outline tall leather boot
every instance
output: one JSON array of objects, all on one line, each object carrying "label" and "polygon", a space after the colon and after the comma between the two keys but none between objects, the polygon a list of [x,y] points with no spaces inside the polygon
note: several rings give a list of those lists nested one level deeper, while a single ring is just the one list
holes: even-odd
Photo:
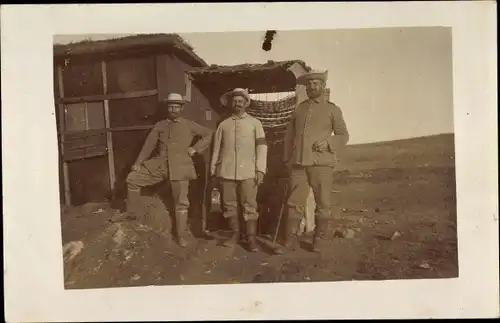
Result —
[{"label": "tall leather boot", "polygon": [[291,218],[289,217],[286,222],[285,229],[285,239],[283,245],[279,247],[274,250],[276,254],[284,254],[290,251],[295,250],[298,244],[298,237],[297,235],[301,219],[299,218]]},{"label": "tall leather boot", "polygon": [[179,246],[183,248],[187,247],[188,243],[186,238],[187,232],[187,222],[188,214],[187,210],[183,210],[181,211],[177,211],[175,212],[176,230],[177,241]]},{"label": "tall leather boot", "polygon": [[224,247],[234,247],[237,243],[239,239],[239,232],[240,234],[239,225],[239,220],[237,216],[232,216],[228,218],[229,224],[231,230],[231,234],[230,238],[226,240],[223,244]]},{"label": "tall leather boot", "polygon": [[127,191],[126,206],[126,212],[131,216],[139,218],[141,220],[145,220],[144,218],[146,214],[145,206],[142,204],[140,189],[130,189],[130,187]]},{"label": "tall leather boot", "polygon": [[258,246],[256,242],[257,228],[257,220],[249,220],[246,222],[247,234],[247,243],[248,247],[251,252],[258,252],[259,250]]},{"label": "tall leather boot", "polygon": [[316,218],[316,224],[314,232],[312,247],[312,251],[315,252],[321,252],[321,251],[324,246],[325,239],[328,232],[329,226],[329,221],[325,219],[320,219]]}]

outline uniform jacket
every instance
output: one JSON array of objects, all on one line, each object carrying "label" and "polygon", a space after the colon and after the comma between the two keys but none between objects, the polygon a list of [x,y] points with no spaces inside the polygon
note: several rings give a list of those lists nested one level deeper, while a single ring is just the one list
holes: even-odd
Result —
[{"label": "uniform jacket", "polygon": [[267,144],[265,138],[265,134],[261,122],[257,119],[245,113],[241,116],[231,116],[220,123],[215,133],[213,153],[211,163],[211,174],[225,179],[234,180],[242,180],[254,178],[257,170],[265,174],[267,166]]},{"label": "uniform jacket", "polygon": [[[288,125],[284,141],[284,162],[289,165],[297,165],[308,166],[317,165],[334,167],[337,163],[336,151],[345,146],[349,139],[349,134],[343,116],[341,109],[333,103],[322,96],[316,99],[309,99],[299,104],[295,111],[291,120]],[[327,151],[319,152],[313,150],[314,143],[327,139],[328,145]]]},{"label": "uniform jacket", "polygon": [[136,164],[140,164],[149,158],[154,149],[158,147],[158,160],[166,162],[168,166],[168,170],[169,180],[191,180],[197,177],[193,161],[191,156],[189,156],[188,149],[192,144],[196,137],[202,137],[192,146],[199,154],[209,147],[213,131],[190,120],[181,117],[174,121],[167,119],[158,122],[150,132],[137,159]]}]

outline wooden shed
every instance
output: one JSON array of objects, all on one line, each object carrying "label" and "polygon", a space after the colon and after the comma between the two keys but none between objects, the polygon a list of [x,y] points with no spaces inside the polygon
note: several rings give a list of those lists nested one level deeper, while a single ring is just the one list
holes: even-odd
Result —
[{"label": "wooden shed", "polygon": [[213,111],[210,101],[191,80],[188,72],[194,68],[202,68],[208,66],[179,35],[173,34],[153,34],[132,36],[110,40],[98,41],[87,41],[65,45],[54,45],[54,87],[60,151],[61,200],[68,205],[78,205],[90,202],[108,201],[116,197],[121,197],[125,189],[125,179],[142,146],[149,131],[156,122],[165,117],[165,111],[159,107],[159,101],[172,92],[182,93],[189,102],[186,106],[184,116],[198,123],[214,129],[218,121],[218,114]]}]

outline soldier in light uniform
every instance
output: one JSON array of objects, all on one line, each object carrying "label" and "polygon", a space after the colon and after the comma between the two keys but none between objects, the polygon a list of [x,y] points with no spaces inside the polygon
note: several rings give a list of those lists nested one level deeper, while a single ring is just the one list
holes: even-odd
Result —
[{"label": "soldier in light uniform", "polygon": [[[213,131],[180,116],[186,102],[180,94],[171,93],[163,103],[167,108],[167,118],[155,124],[148,136],[140,153],[127,178],[127,212],[141,216],[145,215],[146,211],[140,197],[140,191],[142,187],[153,185],[167,180],[171,188],[175,214],[175,221],[178,244],[182,247],[187,247],[187,242],[186,238],[188,210],[190,203],[188,198],[189,182],[197,177],[192,157],[197,153],[201,153],[209,147],[212,137]],[[151,153],[158,147],[158,155],[150,158]],[[199,138],[196,144],[192,145],[194,138]]]},{"label": "soldier in light uniform", "polygon": [[326,82],[326,72],[311,72],[298,79],[298,83],[306,86],[307,95],[309,99],[299,104],[295,111],[285,134],[284,151],[284,163],[290,172],[289,187],[289,196],[287,201],[288,213],[285,229],[285,241],[283,245],[275,250],[279,255],[296,246],[298,228],[305,212],[308,195],[312,186],[316,206],[315,213],[315,227],[312,250],[318,253],[321,249],[321,241],[328,229],[328,225],[331,218],[331,201],[334,169],[337,164],[336,152],[346,145],[349,139],[349,134],[340,108],[325,98],[324,93]]},{"label": "soldier in light uniform", "polygon": [[246,226],[248,248],[253,252],[258,251],[255,239],[257,232],[257,221],[259,215],[257,211],[257,193],[258,187],[263,181],[267,165],[267,145],[263,128],[259,120],[247,114],[246,109],[250,106],[251,99],[245,89],[236,89],[225,94],[221,98],[222,105],[231,109],[232,115],[220,123],[215,133],[213,153],[211,163],[211,174],[221,180],[222,190],[223,215],[229,222],[232,233],[231,237],[224,242],[224,246],[234,247],[238,240],[240,231],[238,213],[238,201],[241,205]]}]

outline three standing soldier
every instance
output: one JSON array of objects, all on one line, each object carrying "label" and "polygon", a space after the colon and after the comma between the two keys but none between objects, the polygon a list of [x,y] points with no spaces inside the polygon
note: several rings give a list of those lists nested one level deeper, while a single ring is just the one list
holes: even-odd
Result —
[{"label": "three standing soldier", "polygon": [[[310,188],[312,188],[316,204],[315,215],[315,228],[312,251],[319,252],[331,218],[331,198],[334,168],[337,164],[337,151],[345,146],[349,139],[349,133],[340,108],[325,98],[326,73],[312,72],[299,78],[297,82],[306,86],[308,99],[298,105],[289,124],[285,135],[283,161],[289,172],[288,217],[285,224],[285,242],[274,251],[278,254],[284,254],[296,245],[299,225],[304,216]],[[223,209],[223,215],[229,223],[232,235],[222,245],[229,247],[235,246],[238,241],[240,232],[238,206],[241,205],[245,222],[248,247],[252,252],[259,251],[256,242],[258,213],[257,208],[257,191],[265,176],[267,165],[267,146],[264,130],[260,121],[245,112],[252,100],[246,90],[238,88],[221,96],[221,104],[231,109],[232,115],[220,123],[215,133],[210,169],[211,175],[221,181]],[[171,186],[174,202],[178,243],[183,247],[187,245],[184,234],[187,230],[188,194],[189,180],[197,178],[191,156],[204,151],[210,144],[212,131],[180,116],[184,103],[182,96],[174,93],[170,95],[166,101],[168,108],[168,118],[157,123],[149,135],[131,173],[127,178],[128,188],[127,211],[145,214],[139,199],[141,187],[155,184],[167,179]],[[158,143],[160,155],[148,159]],[[202,137],[195,145],[191,146],[193,138]]]},{"label": "three standing soldier", "polygon": [[306,86],[308,99],[298,105],[289,124],[285,135],[284,150],[284,162],[290,173],[289,185],[289,196],[287,201],[288,217],[285,226],[285,240],[282,247],[276,248],[275,253],[282,254],[296,246],[297,234],[301,220],[305,214],[307,200],[311,186],[312,188],[316,205],[315,214],[315,227],[312,250],[318,253],[321,249],[321,242],[327,232],[329,223],[331,219],[331,199],[334,169],[337,164],[336,152],[347,144],[350,137],[340,108],[325,98],[324,93],[326,82],[326,73],[313,72],[298,78],[298,83]]},{"label": "three standing soldier", "polygon": [[[127,184],[127,199],[126,204],[127,212],[133,213],[139,216],[144,216],[146,211],[140,197],[140,191],[142,187],[153,185],[164,181],[168,182],[171,188],[175,218],[176,231],[178,244],[182,247],[187,247],[186,237],[188,213],[190,202],[188,198],[189,182],[197,177],[192,157],[197,153],[201,153],[209,147],[212,137],[213,131],[180,116],[186,102],[180,94],[171,93],[163,103],[167,105],[167,118],[158,122],[150,132],[136,161],[126,180]],[[151,153],[158,147],[158,155],[150,158]],[[192,146],[193,140],[197,137],[201,138]]]}]

